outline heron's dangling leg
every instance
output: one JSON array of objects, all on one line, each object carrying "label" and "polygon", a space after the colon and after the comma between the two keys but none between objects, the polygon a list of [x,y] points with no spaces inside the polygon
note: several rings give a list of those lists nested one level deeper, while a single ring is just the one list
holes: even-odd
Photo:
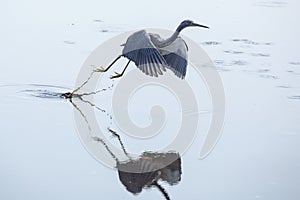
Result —
[{"label": "heron's dangling leg", "polygon": [[121,74],[120,74],[116,72],[114,73],[116,74],[110,77],[111,79],[118,78],[122,76],[126,70],[128,66],[131,61],[129,60],[122,72]]},{"label": "heron's dangling leg", "polygon": [[92,138],[94,141],[99,142],[103,145],[114,160],[118,163],[119,163],[119,161],[115,154],[113,153],[109,147],[105,142],[104,140],[98,137],[92,137]]},{"label": "heron's dangling leg", "polygon": [[120,55],[106,68],[100,67],[100,68],[93,70],[96,72],[106,72],[109,68],[113,66],[117,60],[121,58],[122,55]]},{"label": "heron's dangling leg", "polygon": [[156,181],[153,183],[154,187],[155,185],[164,196],[166,200],[170,200],[170,197],[166,191],[161,185],[156,182],[158,181]]},{"label": "heron's dangling leg", "polygon": [[117,132],[111,129],[109,127],[108,130],[115,138],[116,136],[118,140],[125,155],[130,159],[133,159],[129,156],[128,152],[127,152],[125,147],[122,141],[120,136],[118,135],[120,134],[115,133]]}]

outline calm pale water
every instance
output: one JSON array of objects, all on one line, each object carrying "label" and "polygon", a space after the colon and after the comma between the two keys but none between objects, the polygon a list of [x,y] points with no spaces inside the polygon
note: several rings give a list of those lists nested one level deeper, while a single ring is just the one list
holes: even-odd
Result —
[{"label": "calm pale water", "polygon": [[[0,138],[0,199],[6,200],[25,199],[94,199],[163,199],[162,195],[156,188],[144,189],[142,193],[135,195],[128,192],[119,180],[117,171],[102,165],[91,156],[82,145],[78,136],[74,120],[74,108],[70,102],[58,97],[61,93],[71,91],[83,62],[96,47],[108,39],[129,30],[152,27],[173,30],[182,20],[187,18],[211,26],[210,30],[192,29],[184,30],[183,34],[197,42],[208,54],[215,64],[223,81],[226,98],[226,115],[222,137],[210,155],[203,160],[199,160],[199,151],[203,137],[202,133],[209,125],[211,108],[204,102],[201,108],[199,134],[189,149],[182,158],[182,172],[181,181],[173,186],[161,182],[172,199],[187,199],[228,200],[237,199],[296,200],[300,198],[300,53],[299,2],[294,0],[271,1],[267,0],[227,1],[215,0],[209,1],[146,1],[88,1],[80,3],[69,1],[52,1],[46,2],[17,0],[3,3],[0,16],[1,33],[0,88],[1,131]],[[120,133],[127,150],[138,153],[167,144],[168,136],[158,136],[150,141],[136,140]],[[132,119],[142,125],[149,123],[149,110],[140,110],[138,102],[136,107],[130,105]],[[98,94],[96,104],[102,108],[106,108],[111,94],[110,90]],[[176,130],[176,110],[169,109],[167,129]],[[99,112],[98,118],[103,121],[104,127],[113,124],[113,120]],[[157,91],[161,99],[167,98],[162,91]],[[168,105],[176,105],[176,101],[171,99]],[[112,136],[107,135],[107,140],[115,140]],[[136,96],[135,102],[144,97]],[[117,84],[117,80],[106,84]],[[157,98],[147,100],[157,102]]]}]

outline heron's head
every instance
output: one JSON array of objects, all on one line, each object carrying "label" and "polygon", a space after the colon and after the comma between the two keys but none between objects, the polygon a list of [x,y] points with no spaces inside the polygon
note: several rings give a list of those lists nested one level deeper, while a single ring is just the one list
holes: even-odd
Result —
[{"label": "heron's head", "polygon": [[185,20],[182,22],[181,23],[176,30],[177,31],[179,32],[183,30],[184,28],[189,27],[196,27],[209,28],[209,27],[192,22],[194,21],[189,20]]}]

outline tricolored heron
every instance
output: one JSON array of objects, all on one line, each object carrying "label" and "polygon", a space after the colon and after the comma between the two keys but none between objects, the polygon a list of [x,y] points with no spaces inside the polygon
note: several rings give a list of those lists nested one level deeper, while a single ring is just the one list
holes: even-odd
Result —
[{"label": "tricolored heron", "polygon": [[124,46],[121,56],[120,54],[109,66],[105,68],[101,67],[95,70],[97,72],[105,72],[113,66],[117,60],[119,60],[122,56],[127,58],[129,60],[121,73],[116,73],[110,78],[117,78],[122,76],[127,68],[130,62],[133,61],[138,68],[147,75],[154,76],[162,75],[167,68],[174,72],[175,75],[181,79],[185,78],[187,67],[187,53],[188,49],[187,45],[183,39],[179,35],[181,31],[185,28],[190,27],[196,27],[209,28],[209,27],[195,23],[190,20],[183,20],[172,35],[168,39],[163,39],[157,34],[152,33],[148,33],[144,30],[139,31],[134,33],[128,37],[126,43],[120,46]]}]

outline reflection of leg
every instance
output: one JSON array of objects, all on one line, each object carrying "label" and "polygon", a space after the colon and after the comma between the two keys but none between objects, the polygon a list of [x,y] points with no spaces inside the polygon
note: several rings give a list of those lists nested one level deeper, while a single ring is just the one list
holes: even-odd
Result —
[{"label": "reflection of leg", "polygon": [[80,108],[76,105],[78,104],[75,104],[73,100],[70,98],[69,100],[70,102],[77,111],[78,111],[85,121],[87,125],[89,130],[89,134],[91,134],[91,127],[87,118]]},{"label": "reflection of leg", "polygon": [[168,194],[164,188],[160,185],[156,182],[158,181],[156,181],[152,184],[155,186],[159,189],[159,190],[164,196],[166,200],[170,200],[170,198]]},{"label": "reflection of leg", "polygon": [[106,68],[101,67],[97,69],[93,70],[96,72],[106,72],[109,68],[113,66],[116,61],[121,58],[121,55],[119,56]]},{"label": "reflection of leg", "polygon": [[122,72],[121,74],[120,74],[116,72],[114,73],[116,74],[110,77],[111,79],[118,78],[122,76],[126,70],[128,66],[131,61],[129,60]]},{"label": "reflection of leg", "polygon": [[[72,99],[71,97],[69,100],[70,102],[77,111],[78,111],[85,121],[88,127],[89,131],[89,135],[94,141],[102,143],[102,144],[106,149],[112,157],[118,164],[119,162],[119,161],[115,155],[110,149],[106,143],[105,142],[105,141],[100,138],[95,136],[93,138],[91,131],[92,130],[89,122],[88,119],[84,113],[75,103]],[[81,96],[78,96],[78,99],[83,102],[86,103],[87,103],[92,106],[96,106],[97,109],[101,109],[100,110],[105,112],[106,111],[99,108],[95,105],[88,101],[83,99]]]},{"label": "reflection of leg", "polygon": [[126,150],[126,149],[120,137],[116,132],[117,131],[114,131],[109,128],[108,127],[108,131],[115,137],[117,137],[118,140],[125,155],[130,159],[131,159],[131,158]]},{"label": "reflection of leg", "polygon": [[102,143],[106,149],[110,154],[114,160],[118,163],[119,163],[119,160],[118,159],[112,152],[109,148],[107,144],[102,139],[98,137],[92,137],[92,138],[94,141]]},{"label": "reflection of leg", "polygon": [[94,107],[100,111],[104,113],[105,112],[107,111],[99,107],[95,104],[89,101],[84,99],[80,96],[79,99],[83,102],[88,104],[93,107]]}]

